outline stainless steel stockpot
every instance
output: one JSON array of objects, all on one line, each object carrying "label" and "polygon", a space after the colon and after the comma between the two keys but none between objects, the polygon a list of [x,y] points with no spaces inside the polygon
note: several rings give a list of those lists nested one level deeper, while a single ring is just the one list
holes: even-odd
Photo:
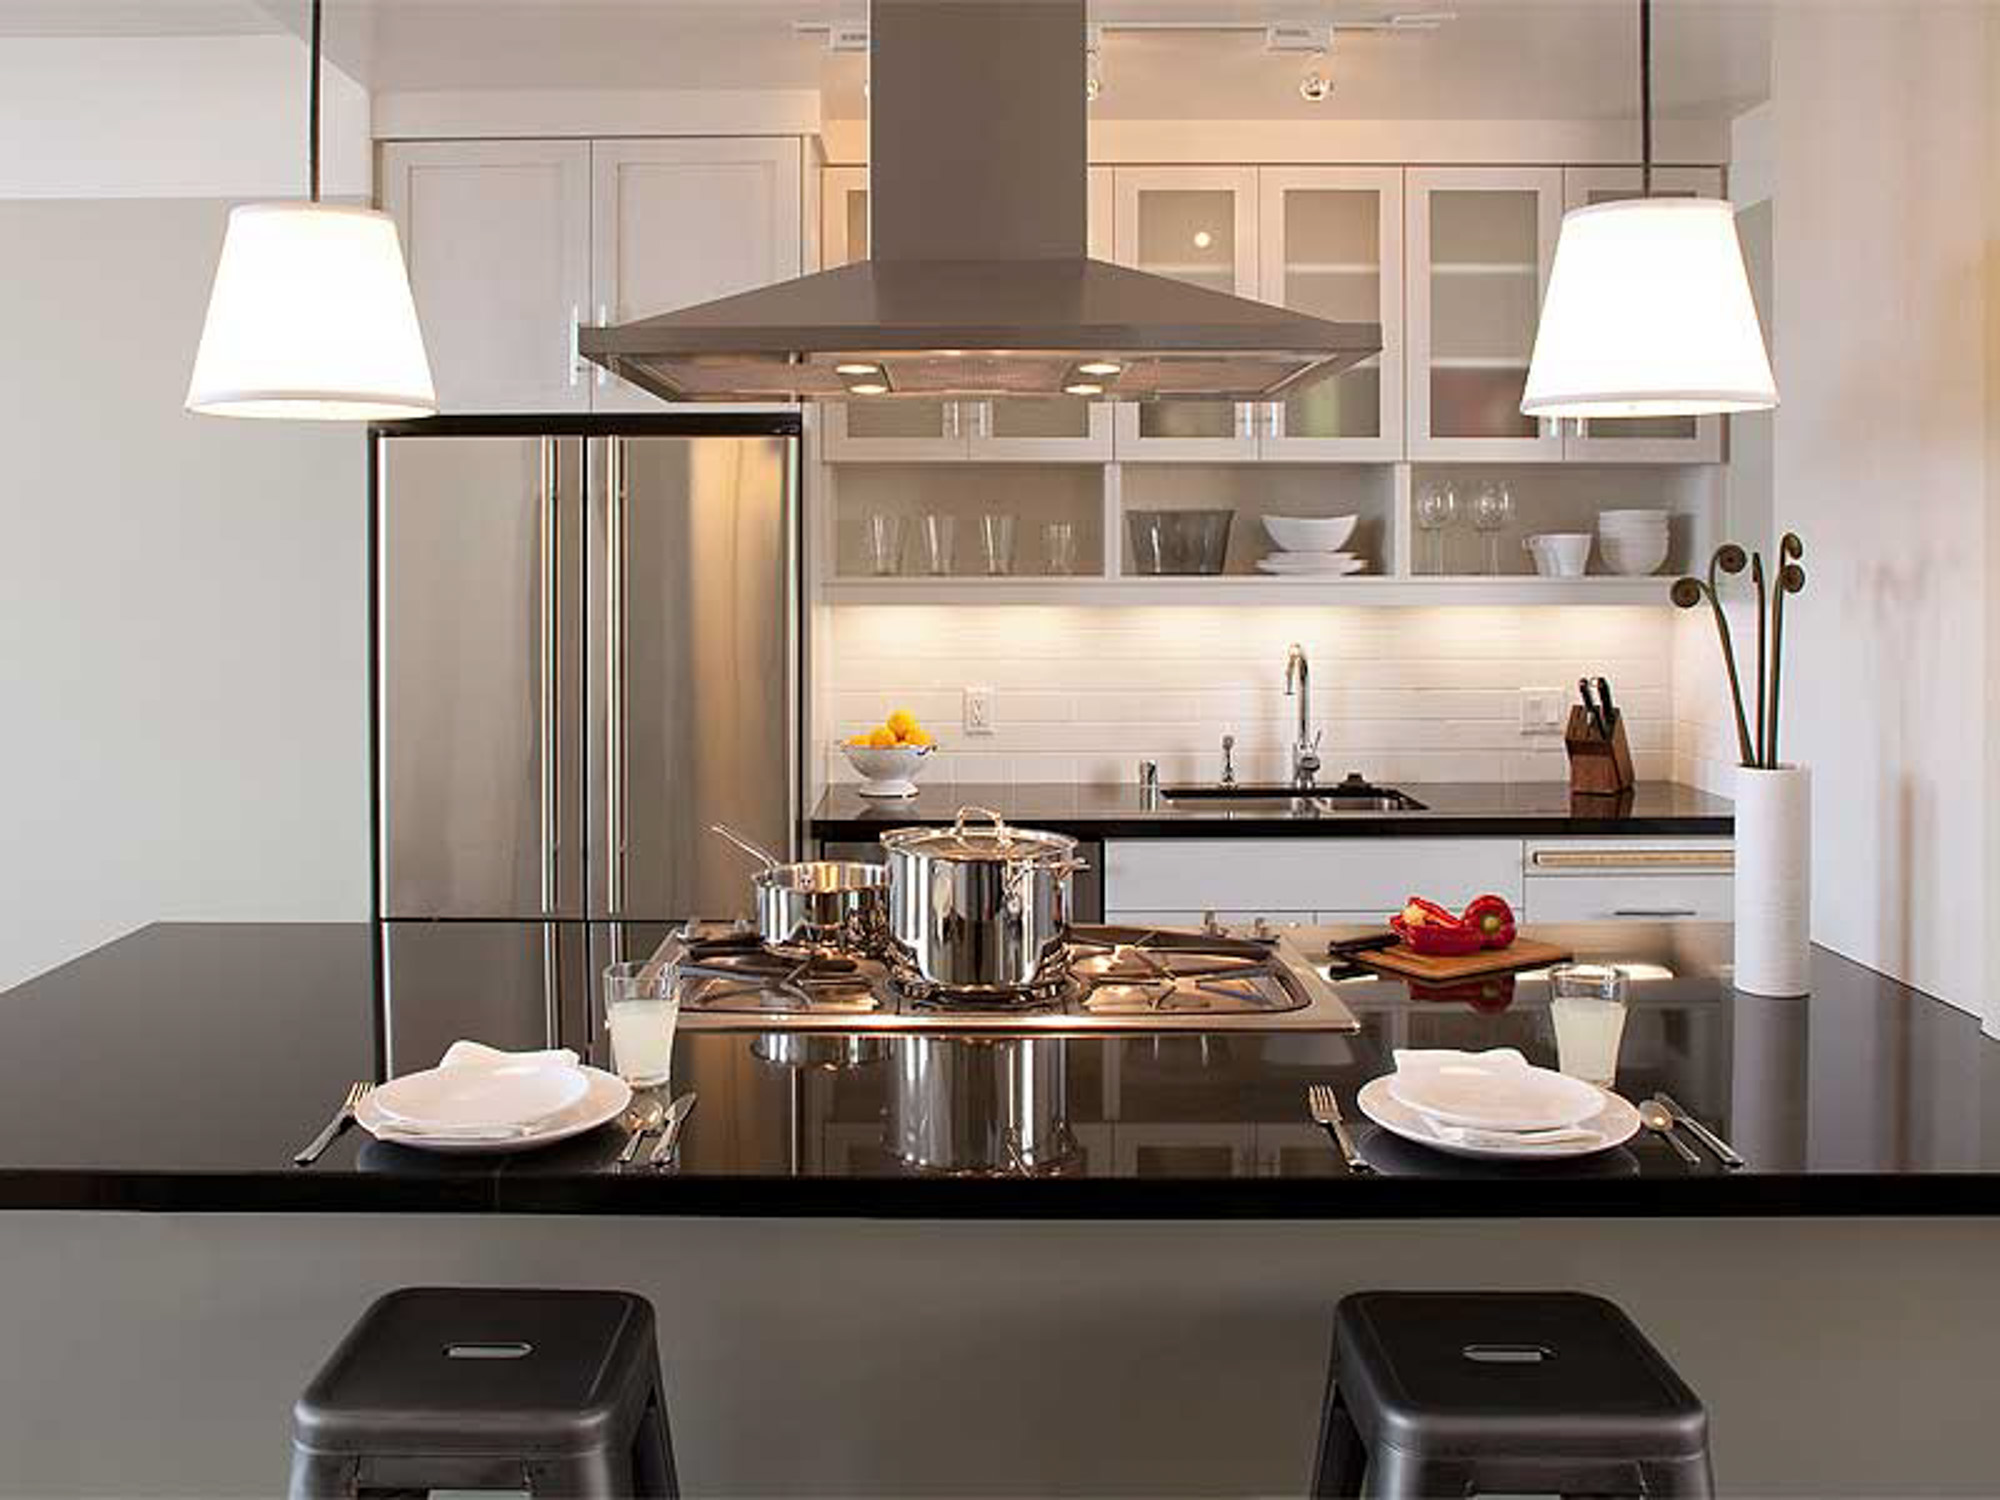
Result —
[{"label": "stainless steel stockpot", "polygon": [[948,1175],[1056,1175],[1076,1163],[1080,1149],[1067,1120],[1067,1042],[1061,1038],[971,1038],[904,1035],[893,1039],[884,1122],[885,1148],[893,1158],[921,1172]]},{"label": "stainless steel stockpot", "polygon": [[882,834],[889,875],[889,932],[895,945],[926,981],[961,994],[1016,993],[1060,976],[1070,922],[1072,875],[1085,865],[1074,856],[1078,841],[1062,834],[1012,827],[990,809],[966,807],[949,828],[904,828]]},{"label": "stainless steel stockpot", "polygon": [[759,936],[767,946],[875,955],[885,952],[888,939],[889,874],[884,866],[848,861],[783,862],[719,823],[711,830],[764,862],[766,868],[752,879]]}]

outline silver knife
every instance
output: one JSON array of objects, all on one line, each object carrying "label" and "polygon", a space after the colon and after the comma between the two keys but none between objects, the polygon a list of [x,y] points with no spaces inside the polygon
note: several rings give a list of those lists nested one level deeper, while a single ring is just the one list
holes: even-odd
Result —
[{"label": "silver knife", "polygon": [[1746,1160],[1718,1135],[1703,1124],[1663,1091],[1656,1091],[1652,1098],[1665,1108],[1677,1124],[1685,1128],[1726,1167],[1734,1169],[1747,1165]]},{"label": "silver knife", "polygon": [[699,1097],[696,1092],[690,1091],[675,1098],[669,1106],[662,1122],[661,1135],[649,1158],[649,1166],[662,1167],[674,1157],[682,1127],[695,1106]]}]

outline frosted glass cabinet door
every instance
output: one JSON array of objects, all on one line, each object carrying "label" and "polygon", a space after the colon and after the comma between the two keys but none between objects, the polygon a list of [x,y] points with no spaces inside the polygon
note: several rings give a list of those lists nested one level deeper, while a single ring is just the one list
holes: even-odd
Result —
[{"label": "frosted glass cabinet door", "polygon": [[382,148],[381,206],[397,221],[442,412],[455,414],[587,411],[593,370],[574,355],[574,328],[590,318],[590,147],[588,141],[391,142]]},{"label": "frosted glass cabinet door", "polygon": [[[802,151],[796,138],[690,138],[598,141],[592,144],[593,311],[599,323],[621,324],[799,276],[802,250]],[[593,408],[599,411],[659,410],[663,403],[639,389],[604,373],[594,385]]]},{"label": "frosted glass cabinet door", "polygon": [[1262,300],[1335,321],[1381,324],[1383,352],[1285,401],[1261,406],[1262,454],[1267,458],[1391,461],[1404,457],[1403,220],[1403,171],[1399,168],[1264,168],[1259,183]]},{"label": "frosted glass cabinet door", "polygon": [[[1214,290],[1249,297],[1258,296],[1258,173],[1250,167],[1114,168],[1114,259],[1122,264]],[[1252,459],[1258,455],[1254,408],[1246,403],[1206,402],[1121,403],[1117,407],[1116,456],[1128,461]]]},{"label": "frosted glass cabinet door", "polygon": [[[1592,421],[1564,423],[1565,455],[1569,460],[1594,462],[1717,463],[1723,458],[1723,417],[1666,417]],[[1637,168],[1570,168],[1565,170],[1565,211],[1640,196],[1641,174]],[[1723,171],[1714,167],[1667,167],[1654,170],[1653,193],[1661,197],[1722,197],[1724,190]]]},{"label": "frosted glass cabinet door", "polygon": [[1410,456],[1418,458],[1527,462],[1560,460],[1564,446],[1555,424],[1525,417],[1520,406],[1562,212],[1563,173],[1560,168],[1412,168],[1406,175]]}]

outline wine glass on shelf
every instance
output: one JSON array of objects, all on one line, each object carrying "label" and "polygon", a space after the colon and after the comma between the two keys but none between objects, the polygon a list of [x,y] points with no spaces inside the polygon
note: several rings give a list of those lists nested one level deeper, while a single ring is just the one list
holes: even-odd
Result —
[{"label": "wine glass on shelf", "polygon": [[1510,491],[1504,483],[1489,482],[1482,485],[1473,498],[1470,518],[1474,526],[1485,538],[1487,575],[1497,575],[1499,571],[1499,533],[1507,527],[1513,519],[1514,507]]},{"label": "wine glass on shelf", "polygon": [[1431,574],[1441,575],[1446,572],[1444,531],[1456,521],[1458,514],[1458,503],[1455,491],[1449,483],[1434,483],[1426,486],[1417,498],[1414,509],[1414,519],[1418,530],[1431,538],[1430,552],[1432,557]]}]

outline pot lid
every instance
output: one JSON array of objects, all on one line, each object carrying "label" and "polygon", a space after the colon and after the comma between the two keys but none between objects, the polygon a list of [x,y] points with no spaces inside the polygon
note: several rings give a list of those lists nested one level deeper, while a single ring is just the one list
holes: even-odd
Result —
[{"label": "pot lid", "polygon": [[[885,832],[879,841],[889,850],[933,858],[969,862],[1026,862],[1064,858],[1075,852],[1077,840],[1061,833],[1014,827],[989,808],[961,807],[951,827],[912,827]],[[969,826],[975,818],[988,820],[980,826]]]}]

